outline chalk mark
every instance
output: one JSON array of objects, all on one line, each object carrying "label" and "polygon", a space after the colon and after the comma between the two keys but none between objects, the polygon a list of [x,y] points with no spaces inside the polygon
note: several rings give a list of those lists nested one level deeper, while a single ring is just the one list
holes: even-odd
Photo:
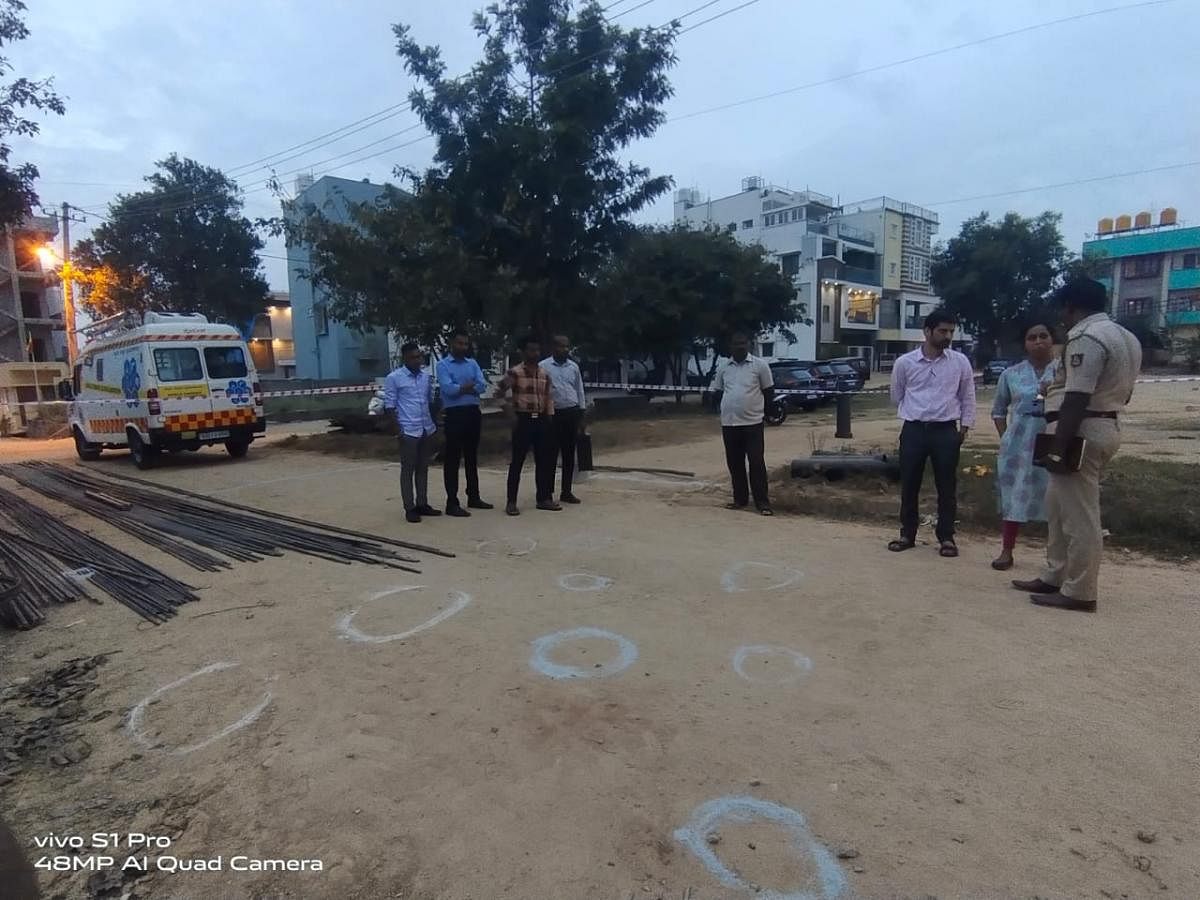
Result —
[{"label": "chalk mark", "polygon": [[512,541],[505,539],[494,539],[484,540],[477,543],[476,550],[481,556],[490,557],[504,555],[515,557],[520,557],[529,555],[538,547],[538,541],[531,538],[519,539],[529,545],[524,549],[517,549],[518,541]]},{"label": "chalk mark", "polygon": [[[608,677],[618,674],[631,666],[638,657],[637,645],[629,639],[609,631],[590,627],[581,627],[541,636],[532,642],[533,651],[529,663],[534,670],[553,679],[587,679]],[[556,664],[549,659],[549,653],[563,642],[584,639],[599,639],[612,641],[618,648],[617,656],[597,667],[587,668]]]},{"label": "chalk mark", "polygon": [[[747,645],[737,648],[733,655],[732,665],[735,672],[744,679],[753,683],[772,684],[785,684],[797,681],[812,670],[813,665],[811,659],[792,649],[784,647],[767,645]],[[785,655],[792,661],[792,671],[784,673],[782,677],[774,680],[768,680],[752,676],[745,671],[744,667],[747,657],[769,655]]]},{"label": "chalk mark", "polygon": [[569,592],[595,592],[605,590],[613,585],[613,579],[587,573],[573,573],[560,576],[558,580],[559,587]]},{"label": "chalk mark", "polygon": [[[425,622],[403,632],[384,635],[374,635],[363,632],[353,625],[354,618],[361,610],[356,608],[344,615],[337,623],[337,629],[343,639],[361,643],[381,644],[406,639],[436,626],[459,612],[471,603],[472,599],[470,595],[459,591],[449,591],[448,595],[452,602]],[[423,589],[424,586],[402,586],[377,593],[368,598],[367,602],[374,602],[390,596],[405,592]]]},{"label": "chalk mark", "polygon": [[[723,590],[728,593],[781,590],[796,583],[803,577],[803,573],[798,570],[778,564],[751,561],[736,563],[722,574],[721,583]],[[777,580],[761,588],[742,587],[740,583],[741,576],[753,570],[778,572]]]},{"label": "chalk mark", "polygon": [[791,891],[761,890],[755,895],[763,900],[834,900],[843,896],[847,888],[846,877],[831,853],[811,836],[804,816],[796,810],[746,795],[736,795],[712,799],[697,808],[686,826],[673,832],[675,839],[695,856],[724,887],[748,891],[752,890],[750,883],[720,860],[707,838],[724,821],[742,824],[756,820],[766,820],[787,830],[797,851],[811,855],[816,867],[815,884]]},{"label": "chalk mark", "polygon": [[[159,749],[146,733],[144,721],[148,705],[162,695],[201,676],[238,667],[240,662],[220,661],[205,666],[153,691],[131,709],[126,722],[126,730],[134,741],[149,749]],[[239,719],[201,741],[171,750],[172,755],[186,755],[206,747],[251,724],[258,719],[271,703],[272,695],[267,691],[260,702]]]}]

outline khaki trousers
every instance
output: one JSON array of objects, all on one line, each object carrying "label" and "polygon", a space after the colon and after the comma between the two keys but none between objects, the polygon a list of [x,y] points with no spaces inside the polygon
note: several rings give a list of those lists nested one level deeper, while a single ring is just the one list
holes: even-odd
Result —
[{"label": "khaki trousers", "polygon": [[1062,595],[1081,601],[1096,601],[1098,597],[1098,576],[1103,550],[1100,499],[1100,482],[1104,468],[1120,447],[1120,430],[1115,419],[1090,418],[1083,421],[1079,433],[1087,441],[1082,466],[1079,472],[1067,474],[1051,474],[1046,496],[1046,508],[1049,530],[1046,568],[1041,577],[1044,583],[1060,587]]}]

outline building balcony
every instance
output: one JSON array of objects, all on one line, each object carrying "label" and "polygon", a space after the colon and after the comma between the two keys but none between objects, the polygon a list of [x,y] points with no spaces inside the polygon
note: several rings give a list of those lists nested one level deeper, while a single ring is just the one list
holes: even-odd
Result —
[{"label": "building balcony", "polygon": [[841,270],[842,276],[846,281],[864,285],[879,286],[881,285],[880,273],[874,269],[844,265]]},{"label": "building balcony", "polygon": [[1200,326],[1200,309],[1193,309],[1174,312],[1167,312],[1165,316],[1165,323],[1166,327],[1171,328],[1186,326]]},{"label": "building balcony", "polygon": [[1170,271],[1168,279],[1168,290],[1177,290],[1200,289],[1200,269],[1177,269]]}]

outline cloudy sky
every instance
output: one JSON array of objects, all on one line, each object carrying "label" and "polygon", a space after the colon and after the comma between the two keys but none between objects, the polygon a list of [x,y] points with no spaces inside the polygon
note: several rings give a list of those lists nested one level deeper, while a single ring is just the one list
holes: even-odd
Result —
[{"label": "cloudy sky", "polygon": [[[820,3],[797,0],[752,0],[748,5],[680,37],[668,115],[681,118],[629,151],[632,158],[716,197],[735,192],[746,174],[794,188],[807,186],[847,202],[884,194],[937,209],[944,239],[976,212],[1061,210],[1067,243],[1076,249],[1100,216],[1176,205],[1183,220],[1200,221],[1200,53],[1200,1],[1141,3],[1119,0],[1017,0],[990,4],[921,0]],[[208,0],[100,0],[83,11],[78,0],[36,0],[28,13],[31,39],[8,49],[19,75],[53,76],[68,105],[66,116],[46,121],[38,139],[17,144],[17,158],[40,166],[42,200],[103,211],[116,192],[135,189],[156,160],[174,151],[235,174],[245,191],[248,215],[272,215],[279,206],[262,182],[271,173],[261,160],[269,155],[277,170],[385,180],[395,164],[421,167],[431,158],[431,139],[391,150],[424,134],[403,109],[358,131],[298,150],[281,151],[405,101],[411,84],[395,54],[391,24],[407,22],[420,42],[439,45],[452,73],[467,70],[479,50],[469,19],[482,0],[425,2],[369,0]],[[705,5],[706,0],[605,0],[621,25],[658,25]],[[721,0],[683,20],[686,27],[741,5],[747,0]],[[709,108],[832,79],[780,96],[692,117]],[[268,257],[263,263],[273,287],[286,289],[286,266]],[[640,218],[665,222],[671,217],[669,197]],[[1104,175],[1159,170],[1113,179]],[[283,256],[277,241],[265,252]]]}]

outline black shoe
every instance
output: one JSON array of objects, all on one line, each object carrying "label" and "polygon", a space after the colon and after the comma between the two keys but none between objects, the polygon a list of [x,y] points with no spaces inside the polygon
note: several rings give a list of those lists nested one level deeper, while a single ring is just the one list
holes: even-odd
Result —
[{"label": "black shoe", "polygon": [[506,506],[505,511],[508,516],[520,516],[520,510],[515,502],[509,502]]},{"label": "black shoe", "polygon": [[416,507],[416,512],[420,515],[426,517],[438,517],[442,515],[442,512],[427,504]]},{"label": "black shoe", "polygon": [[566,492],[560,495],[560,502],[575,505],[581,504],[581,500],[570,492]]},{"label": "black shoe", "polygon": [[1057,592],[1052,594],[1036,593],[1030,593],[1031,602],[1035,605],[1059,609],[1092,613],[1097,612],[1097,602],[1078,600]]},{"label": "black shoe", "polygon": [[413,509],[406,512],[406,520],[410,523],[419,523],[422,521],[422,517],[420,513],[417,509]]},{"label": "black shoe", "polygon": [[1012,584],[1013,588],[1019,591],[1034,594],[1052,595],[1060,592],[1058,586],[1051,585],[1044,582],[1040,579],[1027,580],[1029,581],[1017,580],[1012,580]]},{"label": "black shoe", "polygon": [[547,500],[545,501],[541,501],[536,504],[536,508],[539,510],[548,511],[562,511],[562,506],[553,500]]},{"label": "black shoe", "polygon": [[470,517],[471,513],[458,504],[447,506],[446,515],[453,517],[459,517],[461,518]]},{"label": "black shoe", "polygon": [[484,510],[491,510],[495,508],[493,504],[488,503],[477,497],[470,497],[467,504],[469,509]]}]

